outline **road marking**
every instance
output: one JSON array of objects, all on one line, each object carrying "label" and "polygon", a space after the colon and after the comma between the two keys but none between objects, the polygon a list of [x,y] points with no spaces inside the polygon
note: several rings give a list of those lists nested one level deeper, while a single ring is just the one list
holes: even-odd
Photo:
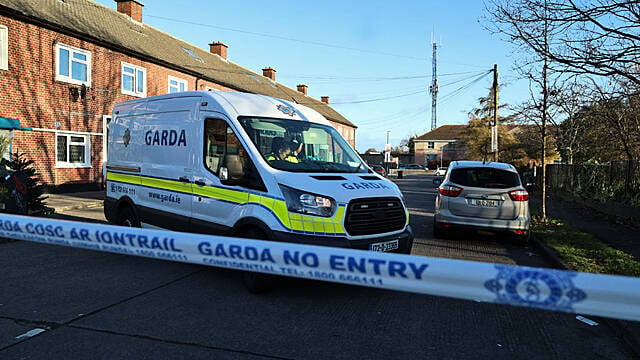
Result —
[{"label": "road marking", "polygon": [[19,339],[32,337],[37,335],[41,333],[46,331],[45,329],[37,328],[36,328],[27,332],[16,337],[15,339]]}]

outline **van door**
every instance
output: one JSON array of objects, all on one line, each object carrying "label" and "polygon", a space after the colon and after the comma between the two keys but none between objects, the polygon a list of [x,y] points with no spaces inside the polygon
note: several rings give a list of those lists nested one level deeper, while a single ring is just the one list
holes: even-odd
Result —
[{"label": "van door", "polygon": [[198,148],[199,139],[193,130],[200,97],[185,97],[164,99],[149,101],[148,108],[149,112],[140,123],[144,135],[143,144],[141,192],[138,196],[140,221],[145,225],[150,225],[178,231],[190,231],[189,225],[191,214],[194,155]]},{"label": "van door", "polygon": [[246,173],[253,165],[242,143],[234,131],[225,120],[217,118],[207,118],[204,123],[203,140],[203,164],[197,167],[194,176],[192,214],[192,231],[217,234],[225,233],[231,229],[240,216],[243,205],[249,201],[249,192],[244,181]]}]

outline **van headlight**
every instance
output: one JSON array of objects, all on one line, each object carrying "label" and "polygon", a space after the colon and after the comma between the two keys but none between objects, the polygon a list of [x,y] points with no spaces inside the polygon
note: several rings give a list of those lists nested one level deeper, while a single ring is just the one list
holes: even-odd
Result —
[{"label": "van headlight", "polygon": [[336,207],[336,202],[332,198],[320,195],[302,191],[286,186],[279,184],[280,187],[284,196],[286,204],[289,211],[294,212],[325,217],[329,217],[334,214]]}]

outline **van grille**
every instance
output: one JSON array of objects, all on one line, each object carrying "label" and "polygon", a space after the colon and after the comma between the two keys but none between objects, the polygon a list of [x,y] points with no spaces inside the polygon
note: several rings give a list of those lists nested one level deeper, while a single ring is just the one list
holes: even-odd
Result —
[{"label": "van grille", "polygon": [[352,200],[348,205],[345,223],[345,227],[348,233],[353,236],[362,235],[375,234],[396,231],[404,228],[406,221],[406,215],[401,202],[398,198],[389,197],[391,198],[369,198]]}]

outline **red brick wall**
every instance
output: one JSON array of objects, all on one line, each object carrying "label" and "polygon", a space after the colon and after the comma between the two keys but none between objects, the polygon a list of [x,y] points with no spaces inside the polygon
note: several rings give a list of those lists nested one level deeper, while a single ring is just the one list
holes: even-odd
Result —
[{"label": "red brick wall", "polygon": [[339,122],[329,121],[331,125],[332,126],[338,130],[338,131],[342,136],[351,146],[351,147],[355,149],[355,128],[350,127],[346,125],[338,123]]},{"label": "red brick wall", "polygon": [[[102,177],[103,115],[109,115],[115,103],[135,98],[121,93],[121,61],[146,68],[147,74],[147,96],[168,93],[168,75],[187,80],[189,90],[195,90],[196,78],[84,41],[30,24],[0,16],[0,24],[8,27],[9,49],[9,67],[7,71],[0,70],[0,117],[20,119],[22,126],[34,128],[34,131],[14,131],[13,151],[26,153],[27,157],[35,160],[34,164],[43,181],[50,185],[100,182]],[[80,88],[80,86],[55,80],[55,42],[90,51],[92,58],[91,85],[85,98],[72,101],[69,88]],[[55,130],[90,133],[91,168],[56,168]],[[200,80],[197,85],[202,90],[209,87],[219,90],[233,91],[216,83]]]}]

